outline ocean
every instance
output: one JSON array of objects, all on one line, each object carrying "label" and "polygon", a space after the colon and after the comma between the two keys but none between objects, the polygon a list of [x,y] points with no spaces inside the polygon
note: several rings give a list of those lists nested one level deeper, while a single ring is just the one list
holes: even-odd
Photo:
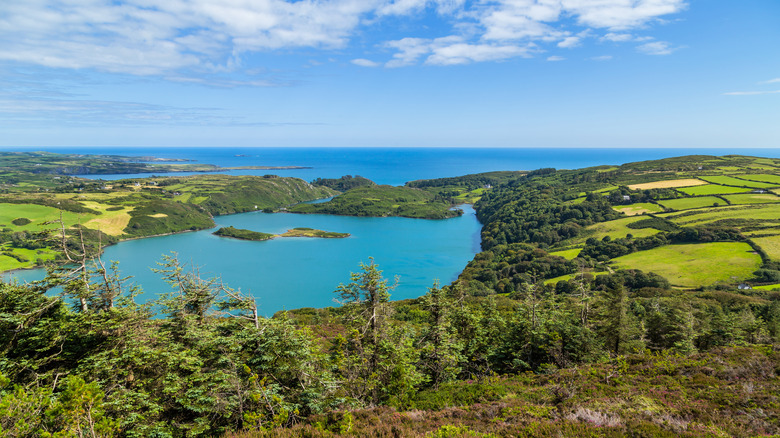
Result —
[{"label": "ocean", "polygon": [[[187,148],[145,147],[131,148],[57,147],[44,150],[61,153],[107,154],[189,159],[199,163],[220,165],[224,167],[245,166],[303,166],[309,169],[230,171],[221,173],[262,175],[271,173],[283,176],[297,177],[310,181],[318,177],[335,178],[345,175],[360,175],[381,184],[400,185],[410,180],[457,176],[473,173],[506,170],[532,170],[540,168],[572,169],[606,164],[611,165],[685,155],[721,155],[736,154],[762,156],[775,158],[780,157],[780,148],[762,149],[708,149],[690,148],[660,149],[567,148],[563,149],[537,148],[243,148],[229,147]],[[86,176],[91,178],[114,179],[149,176],[149,174]],[[10,148],[6,150],[32,150],[29,148]]]}]

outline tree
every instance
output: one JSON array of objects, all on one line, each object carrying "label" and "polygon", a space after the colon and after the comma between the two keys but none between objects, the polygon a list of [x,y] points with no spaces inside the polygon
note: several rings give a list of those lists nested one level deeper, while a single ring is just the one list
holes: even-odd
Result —
[{"label": "tree", "polygon": [[616,355],[627,353],[644,347],[641,340],[642,330],[637,319],[630,311],[628,294],[622,283],[618,283],[607,288],[599,297],[599,310],[598,321],[596,325],[608,351]]},{"label": "tree", "polygon": [[371,257],[369,264],[360,263],[362,272],[350,274],[352,282],[346,285],[341,284],[336,291],[344,308],[343,322],[346,329],[345,335],[336,337],[331,350],[337,373],[342,378],[342,389],[347,397],[363,402],[374,404],[384,400],[393,400],[401,404],[422,378],[414,366],[411,357],[415,352],[411,345],[411,335],[407,330],[399,329],[390,330],[387,322],[391,309],[389,303],[390,291],[396,286],[389,286]]},{"label": "tree", "polygon": [[386,279],[382,279],[382,273],[374,262],[372,257],[369,264],[359,263],[363,273],[351,273],[352,282],[347,285],[340,284],[336,292],[340,298],[339,302],[348,310],[348,322],[359,330],[361,342],[369,352],[368,366],[375,369],[378,361],[378,345],[380,340],[385,335],[386,321],[391,309],[388,303],[391,290],[396,286],[388,287]]},{"label": "tree", "polygon": [[445,291],[440,288],[438,280],[428,289],[428,293],[422,297],[422,304],[428,315],[428,325],[419,342],[421,351],[420,360],[420,367],[427,376],[431,385],[437,387],[441,383],[454,379],[460,372],[459,362],[463,359],[460,353],[462,346],[455,338],[454,329],[452,325],[453,303]]}]

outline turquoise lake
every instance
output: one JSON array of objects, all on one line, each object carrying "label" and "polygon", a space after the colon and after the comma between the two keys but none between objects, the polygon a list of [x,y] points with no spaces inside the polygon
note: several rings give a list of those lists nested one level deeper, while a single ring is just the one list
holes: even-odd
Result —
[{"label": "turquoise lake", "polygon": [[[454,280],[479,249],[479,235],[481,227],[471,206],[463,206],[465,214],[460,217],[442,220],[396,218],[368,218],[341,216],[254,212],[216,217],[217,226],[229,226],[277,234],[295,227],[307,227],[329,231],[350,233],[351,237],[339,239],[303,238],[281,238],[257,242],[218,237],[211,234],[215,229],[127,241],[106,248],[103,261],[117,260],[123,275],[133,276],[132,281],[142,286],[144,292],[137,300],[144,303],[171,288],[150,270],[166,254],[177,253],[180,261],[197,267],[203,277],[220,277],[227,286],[250,293],[257,299],[261,313],[268,316],[280,310],[304,307],[325,307],[335,305],[333,292],[339,284],[350,282],[350,273],[359,271],[359,262],[368,263],[371,256],[391,284],[398,275],[398,286],[392,293],[392,299],[414,298],[424,294],[437,278],[445,285]],[[27,281],[40,278],[44,274],[39,270],[1,274]]]}]

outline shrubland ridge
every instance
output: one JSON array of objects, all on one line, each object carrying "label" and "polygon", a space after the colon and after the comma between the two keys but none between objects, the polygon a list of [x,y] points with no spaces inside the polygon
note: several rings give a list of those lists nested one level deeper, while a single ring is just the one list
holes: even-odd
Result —
[{"label": "shrubland ridge", "polygon": [[[0,284],[0,385],[0,427],[12,436],[76,433],[91,426],[97,436],[546,436],[755,436],[780,434],[779,372],[780,296],[776,290],[777,256],[770,249],[778,234],[777,215],[773,213],[778,160],[749,157],[698,156],[577,170],[546,169],[514,175],[503,182],[475,187],[474,176],[435,181],[422,190],[480,191],[475,208],[483,223],[483,249],[452,285],[434,285],[419,299],[392,302],[392,286],[373,262],[363,265],[335,293],[341,307],[283,312],[269,319],[258,317],[254,299],[184,267],[173,256],[165,259],[159,273],[171,283],[174,291],[143,307],[132,302],[133,290],[99,263],[92,278],[83,276],[88,264],[30,286]],[[667,205],[669,201],[712,197],[722,200],[701,208],[696,202]],[[65,298],[47,297],[45,291],[62,284]],[[663,261],[677,254],[674,271]],[[737,267],[722,277],[723,265]]]}]

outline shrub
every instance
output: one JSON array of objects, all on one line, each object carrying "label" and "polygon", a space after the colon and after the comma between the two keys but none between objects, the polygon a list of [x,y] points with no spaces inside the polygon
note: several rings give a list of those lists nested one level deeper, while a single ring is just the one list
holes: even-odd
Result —
[{"label": "shrub", "polygon": [[22,217],[18,218],[17,218],[12,221],[13,224],[18,226],[22,226],[30,224],[32,222],[30,219]]}]

